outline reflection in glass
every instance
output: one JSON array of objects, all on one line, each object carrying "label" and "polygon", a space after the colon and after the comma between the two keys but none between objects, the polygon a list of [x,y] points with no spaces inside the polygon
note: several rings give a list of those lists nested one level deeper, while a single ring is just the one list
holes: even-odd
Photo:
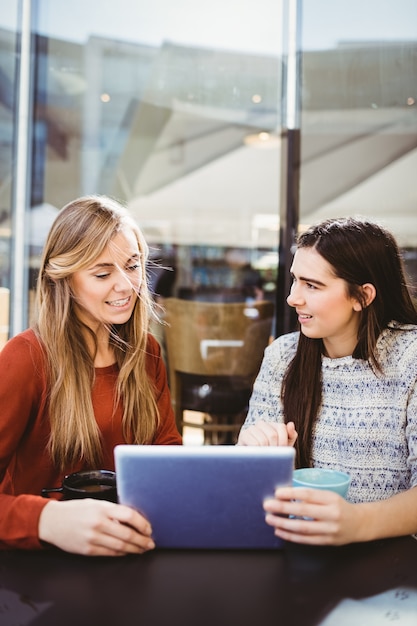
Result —
[{"label": "reflection in glass", "polygon": [[[169,0],[158,0],[144,10],[143,4],[131,1],[104,2],[76,0],[70,4],[59,0],[40,2],[37,27],[38,40],[35,125],[36,129],[33,189],[33,207],[46,211],[43,222],[52,220],[52,212],[79,194],[100,193],[111,195],[126,203],[140,224],[152,248],[152,258],[171,270],[150,269],[154,289],[160,296],[175,295],[190,298],[234,300],[273,298],[277,264],[281,105],[281,4],[267,1],[227,3],[216,0],[202,8],[201,4],[181,0],[173,5]],[[261,139],[252,143],[246,139],[253,135]],[[236,29],[236,10],[240,16],[240,26]],[[35,266],[38,251],[33,249]]]},{"label": "reflection in glass", "polygon": [[[303,21],[302,90],[302,149],[300,207],[301,223],[306,224],[341,215],[360,215],[376,220],[393,232],[405,250],[408,269],[417,279],[416,260],[417,234],[415,176],[417,169],[417,61],[417,4],[412,1],[365,3],[359,1],[336,3],[325,0],[305,0]],[[318,15],[322,18],[318,29]]]},{"label": "reflection in glass", "polygon": [[15,132],[15,121],[16,91],[15,82],[17,57],[16,56],[18,4],[17,0],[10,0],[2,10],[0,16],[0,163],[0,350],[9,337],[10,303],[11,262],[11,231],[12,221],[11,216],[14,155],[13,141]]}]

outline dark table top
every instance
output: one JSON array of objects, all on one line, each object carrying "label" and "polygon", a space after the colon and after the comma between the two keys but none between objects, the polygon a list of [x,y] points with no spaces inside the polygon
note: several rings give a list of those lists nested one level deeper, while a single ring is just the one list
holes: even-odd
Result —
[{"label": "dark table top", "polygon": [[[376,624],[392,623],[401,626],[401,600],[409,593],[417,599],[417,541],[410,537],[339,547],[308,547],[288,544],[280,551],[217,551],[156,550],[145,555],[116,558],[84,557],[64,553],[52,549],[39,552],[13,551],[0,551],[0,626],[13,626],[29,624],[33,626],[105,626],[113,624],[119,626],[168,626],[255,626],[272,624],[282,626],[311,626],[319,624],[346,598],[360,600],[396,589],[397,602]],[[362,626],[355,620],[352,626]]]}]

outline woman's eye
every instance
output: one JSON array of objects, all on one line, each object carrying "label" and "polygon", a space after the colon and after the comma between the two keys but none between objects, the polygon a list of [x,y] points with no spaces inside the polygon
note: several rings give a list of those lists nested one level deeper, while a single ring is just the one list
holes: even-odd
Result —
[{"label": "woman's eye", "polygon": [[104,279],[109,276],[109,273],[105,273],[103,274],[96,274],[95,277],[99,279]]},{"label": "woman's eye", "polygon": [[133,265],[128,267],[127,270],[131,272],[132,272],[140,268],[140,265],[139,264],[135,264]]},{"label": "woman's eye", "polygon": [[309,289],[314,289],[312,290],[316,289],[316,286],[312,284],[307,282],[306,284]]}]

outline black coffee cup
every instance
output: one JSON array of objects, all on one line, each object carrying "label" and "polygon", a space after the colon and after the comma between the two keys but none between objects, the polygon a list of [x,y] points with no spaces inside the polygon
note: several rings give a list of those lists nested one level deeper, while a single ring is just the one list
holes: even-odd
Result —
[{"label": "black coffee cup", "polygon": [[62,493],[62,500],[89,498],[112,501],[117,503],[116,473],[109,470],[87,470],[70,474],[65,476],[60,487],[56,488],[42,488],[41,495],[48,498],[50,493]]}]

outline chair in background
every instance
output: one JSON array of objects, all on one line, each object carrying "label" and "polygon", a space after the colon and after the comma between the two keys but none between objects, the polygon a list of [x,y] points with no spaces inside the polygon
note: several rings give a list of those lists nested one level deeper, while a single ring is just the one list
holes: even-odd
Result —
[{"label": "chair in background", "polygon": [[[254,381],[259,369],[265,348],[270,340],[274,307],[271,302],[239,303],[215,303],[167,298],[164,303],[166,324],[165,329],[166,353],[172,401],[178,427],[181,433],[184,426],[204,429],[204,443],[234,443],[246,415]],[[202,423],[184,420],[184,411],[195,411],[204,414]]]}]

